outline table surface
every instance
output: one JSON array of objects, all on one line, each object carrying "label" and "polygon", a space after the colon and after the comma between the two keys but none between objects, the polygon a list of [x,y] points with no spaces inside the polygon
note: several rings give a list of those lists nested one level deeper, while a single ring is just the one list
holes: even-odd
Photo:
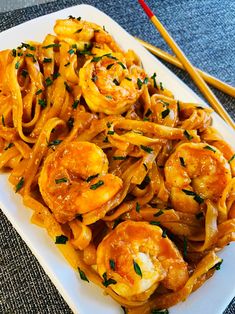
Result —
[{"label": "table surface", "polygon": [[[164,0],[160,1],[148,0],[147,2],[175,39],[194,65],[228,83],[234,86],[235,82],[235,0],[200,0],[200,6],[198,0]],[[37,261],[0,209],[0,313],[71,313],[71,311]],[[77,4],[86,3],[95,6],[109,15],[129,32],[165,50],[170,52],[167,46],[140,8],[137,1],[113,0],[101,1],[97,0],[89,1],[65,0],[53,1],[49,3],[45,0],[0,0],[0,32],[30,19]],[[217,90],[213,90],[233,118],[235,118],[235,99],[228,96]],[[200,94],[185,72],[165,64],[195,91]],[[223,314],[235,314],[235,298],[234,298]],[[25,6],[37,4],[36,6],[27,7]]]}]

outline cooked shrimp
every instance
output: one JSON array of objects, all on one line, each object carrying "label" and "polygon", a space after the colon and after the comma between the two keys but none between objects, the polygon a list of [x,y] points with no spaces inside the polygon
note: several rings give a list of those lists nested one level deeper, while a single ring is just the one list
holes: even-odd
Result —
[{"label": "cooked shrimp", "polygon": [[107,114],[120,114],[128,110],[131,105],[135,103],[143,91],[143,87],[147,81],[146,75],[143,69],[136,65],[133,65],[128,68],[124,56],[120,53],[108,53],[102,50],[99,55],[90,60],[87,61],[79,73],[80,83],[83,95],[90,109],[96,112],[103,112]]},{"label": "cooked shrimp", "polygon": [[104,238],[97,248],[97,265],[99,274],[104,280],[103,285],[107,284],[107,279],[112,279],[110,287],[118,294],[129,300],[146,300],[156,289],[160,282],[168,289],[176,291],[183,287],[188,278],[187,264],[183,259],[180,253],[168,237],[163,235],[163,231],[160,227],[152,225],[146,222],[140,222],[128,221],[120,224]]},{"label": "cooked shrimp", "polygon": [[94,210],[98,208],[115,196],[122,186],[122,180],[114,175],[107,173],[108,169],[108,161],[106,156],[103,151],[99,147],[92,143],[86,142],[70,142],[70,143],[62,145],[54,152],[47,157],[44,163],[39,180],[39,187],[44,200],[52,211],[59,222],[63,223],[73,220],[77,214],[83,214]]},{"label": "cooked shrimp", "polygon": [[231,171],[228,163],[221,152],[216,147],[207,145],[206,143],[185,143],[178,146],[168,159],[165,165],[165,174],[167,187],[170,191],[172,204],[175,209],[183,212],[196,213],[199,211],[200,205],[206,198],[216,202],[220,198],[225,187],[231,179]]}]

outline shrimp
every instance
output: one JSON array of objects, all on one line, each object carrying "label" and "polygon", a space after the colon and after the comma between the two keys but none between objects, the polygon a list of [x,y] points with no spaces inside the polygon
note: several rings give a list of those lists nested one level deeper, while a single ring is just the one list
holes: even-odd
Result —
[{"label": "shrimp", "polygon": [[127,66],[125,57],[120,53],[108,53],[102,50],[99,55],[90,60],[87,61],[79,73],[80,85],[82,89],[82,94],[91,110],[97,112],[103,112],[107,114],[120,114],[128,110],[131,105],[135,103],[143,91],[143,89],[148,80],[146,75],[143,69],[137,65]]},{"label": "shrimp", "polygon": [[166,288],[176,291],[184,286],[188,278],[188,273],[187,264],[183,259],[180,253],[168,237],[164,235],[161,228],[150,224],[146,222],[141,222],[127,221],[120,224],[104,238],[97,248],[97,268],[100,275],[104,279],[103,284],[112,283],[110,286],[117,294],[129,300],[137,301],[142,301],[147,300],[149,296],[153,293],[160,283]]},{"label": "shrimp", "polygon": [[77,214],[83,214],[94,210],[103,205],[115,196],[122,186],[122,180],[117,176],[108,173],[108,160],[102,149],[92,143],[86,142],[74,142],[63,144],[47,157],[42,168],[41,174],[39,178],[39,187],[43,198],[45,202],[53,212],[58,222],[63,223],[73,220]]},{"label": "shrimp", "polygon": [[179,211],[191,213],[197,213],[200,208],[200,204],[204,203],[204,199],[209,199],[212,201],[217,202],[221,196],[224,189],[231,179],[231,172],[229,164],[222,154],[216,147],[207,145],[206,143],[184,143],[177,147],[168,159],[164,168],[166,180],[166,186],[170,191],[172,204],[174,209]]}]

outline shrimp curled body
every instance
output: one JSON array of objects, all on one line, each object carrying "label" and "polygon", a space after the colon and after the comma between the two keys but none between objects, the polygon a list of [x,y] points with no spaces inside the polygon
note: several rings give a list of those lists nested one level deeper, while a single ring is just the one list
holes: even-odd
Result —
[{"label": "shrimp curled body", "polygon": [[178,250],[168,238],[162,236],[163,232],[160,227],[151,225],[146,222],[139,222],[127,221],[120,224],[102,240],[97,249],[97,265],[100,276],[104,278],[113,279],[115,283],[109,286],[118,294],[129,300],[145,301],[150,296],[161,282],[167,288],[175,291],[179,289],[184,285],[188,278],[188,273],[187,266]]},{"label": "shrimp curled body", "polygon": [[95,210],[113,198],[122,186],[122,180],[114,175],[108,173],[108,160],[102,149],[92,143],[86,142],[72,142],[62,145],[47,157],[43,166],[39,180],[39,187],[44,200],[52,211],[59,222],[64,223],[75,218],[77,214],[83,214]]},{"label": "shrimp curled body", "polygon": [[[185,143],[178,146],[168,159],[165,165],[165,174],[167,187],[170,191],[172,204],[175,209],[179,211],[193,213],[197,213],[200,208],[200,203],[204,201],[202,200],[209,199],[214,202],[217,202],[221,196],[224,189],[231,179],[231,171],[228,163],[221,152],[216,147],[207,145],[206,143]],[[198,195],[201,198],[194,197]]]}]

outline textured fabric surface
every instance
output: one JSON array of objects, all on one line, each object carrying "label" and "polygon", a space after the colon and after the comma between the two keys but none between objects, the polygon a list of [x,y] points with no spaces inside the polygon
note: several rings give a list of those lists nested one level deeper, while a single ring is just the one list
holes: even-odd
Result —
[{"label": "textured fabric surface", "polygon": [[[196,66],[234,86],[235,82],[235,0],[199,0],[164,0],[160,1],[148,0],[148,3],[190,59]],[[35,258],[0,210],[0,313],[72,313]],[[109,15],[130,33],[169,51],[168,48],[140,8],[136,1],[112,0],[101,1],[97,0],[83,1],[83,2],[95,6]],[[0,32],[28,20],[63,8],[82,3],[82,1],[62,0],[0,14]],[[219,91],[214,91],[231,115],[235,120],[235,100]],[[186,73],[172,66],[168,67],[197,92],[198,92]],[[235,298],[224,313],[229,314],[235,313]]]}]

